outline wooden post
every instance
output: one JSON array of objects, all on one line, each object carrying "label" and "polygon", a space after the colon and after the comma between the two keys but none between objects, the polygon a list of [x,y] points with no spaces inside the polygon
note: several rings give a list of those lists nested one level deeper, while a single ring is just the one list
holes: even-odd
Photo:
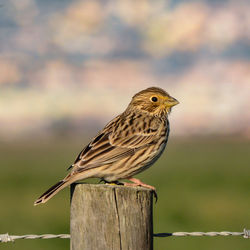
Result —
[{"label": "wooden post", "polygon": [[153,250],[153,234],[152,211],[153,194],[151,190],[139,187],[123,187],[125,186],[98,184],[99,185],[87,184],[71,184],[71,217],[70,221],[71,241],[71,250]]}]

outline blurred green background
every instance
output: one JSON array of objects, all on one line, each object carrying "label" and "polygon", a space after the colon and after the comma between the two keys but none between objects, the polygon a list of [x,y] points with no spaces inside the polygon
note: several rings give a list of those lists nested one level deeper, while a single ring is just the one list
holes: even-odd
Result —
[{"label": "blurred green background", "polygon": [[[167,150],[159,161],[147,171],[139,175],[142,180],[157,187],[159,199],[154,206],[154,229],[155,233],[182,231],[243,231],[244,227],[249,228],[250,216],[249,210],[250,184],[250,173],[249,169],[250,153],[250,142],[234,138],[207,138],[192,140],[188,139],[170,138]],[[69,189],[64,190],[44,205],[34,207],[33,202],[42,192],[66,174],[64,170],[69,166],[82,146],[82,141],[69,139],[58,139],[49,141],[23,142],[12,144],[1,144],[1,167],[2,171],[0,185],[1,204],[0,209],[1,218],[0,229],[2,233],[8,232],[15,235],[53,233],[51,234],[69,233]],[[249,240],[238,237],[214,237],[196,238],[192,237],[178,238],[168,237],[170,238],[155,238],[155,249],[225,249],[229,250],[240,249],[249,249]],[[69,249],[69,239],[52,239],[50,240],[19,240],[14,243],[1,243],[1,249],[51,249],[55,250]]]},{"label": "blurred green background", "polygon": [[[154,0],[5,0],[0,0],[0,198],[0,233],[20,234],[69,233],[69,190],[64,190],[45,205],[33,207],[34,200],[51,185],[66,175],[66,170],[86,143],[111,119],[123,111],[135,93],[150,86],[162,87],[181,102],[170,114],[171,133],[166,152],[154,166],[139,176],[144,182],[157,187],[159,200],[154,206],[154,229],[155,233],[182,231],[243,231],[244,227],[250,229],[250,42],[250,6],[248,0]],[[228,250],[249,248],[249,240],[238,237],[172,238],[155,238],[155,249],[223,249]],[[69,249],[69,240],[63,239],[47,240],[19,240],[14,243],[0,244],[0,249],[24,250],[29,249]]]}]

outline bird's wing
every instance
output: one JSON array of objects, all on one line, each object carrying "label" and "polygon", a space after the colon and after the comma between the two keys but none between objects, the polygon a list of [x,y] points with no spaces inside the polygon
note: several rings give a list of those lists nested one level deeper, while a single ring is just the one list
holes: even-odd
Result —
[{"label": "bird's wing", "polygon": [[92,168],[98,167],[102,165],[109,164],[133,155],[139,149],[155,142],[158,138],[156,129],[148,129],[145,131],[141,132],[138,126],[133,132],[131,126],[124,126],[124,124],[119,124],[116,126],[112,126],[120,120],[116,118],[112,121],[81,151],[73,165],[74,165],[73,171],[81,172]]}]

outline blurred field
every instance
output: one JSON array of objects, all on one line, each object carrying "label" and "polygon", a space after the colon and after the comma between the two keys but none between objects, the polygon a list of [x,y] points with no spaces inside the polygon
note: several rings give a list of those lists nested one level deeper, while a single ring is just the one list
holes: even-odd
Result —
[{"label": "blurred field", "polygon": [[[146,182],[157,187],[159,199],[158,203],[154,205],[154,229],[156,233],[163,232],[186,231],[220,231],[225,230],[242,231],[244,227],[250,228],[250,172],[249,168],[250,156],[250,141],[239,140],[224,138],[214,138],[190,140],[179,140],[175,138],[170,138],[167,150],[159,162],[139,176]],[[0,161],[1,166],[0,187],[1,204],[0,209],[0,233],[20,234],[69,233],[69,189],[62,191],[48,203],[37,207],[33,207],[34,200],[47,188],[66,174],[66,169],[72,162],[83,145],[83,141],[63,139],[39,140],[35,139],[27,143],[1,143],[0,150],[1,154]],[[205,250],[212,249],[224,249],[229,250],[249,248],[249,241],[240,237],[187,238],[161,238],[155,239],[155,250],[170,249],[201,249]],[[14,243],[1,244],[0,249],[22,250],[20,249],[31,250],[49,249],[58,250],[69,249],[69,240],[65,239],[51,240],[19,240]]]}]

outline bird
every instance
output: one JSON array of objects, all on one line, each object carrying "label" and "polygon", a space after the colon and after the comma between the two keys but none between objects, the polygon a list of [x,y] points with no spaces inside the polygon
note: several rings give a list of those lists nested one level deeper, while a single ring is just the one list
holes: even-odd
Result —
[{"label": "bird", "polygon": [[175,98],[171,96],[164,90],[158,87],[150,87],[135,94],[125,111],[110,121],[90,142],[79,154],[74,162],[69,168],[70,171],[66,177],[51,187],[37,199],[33,204],[36,205],[46,202],[61,190],[66,187],[75,182],[89,178],[99,178],[106,183],[113,184],[120,184],[119,180],[128,180],[132,182],[121,183],[126,186],[140,186],[156,191],[155,187],[144,183],[133,176],[145,170],[155,163],[157,159],[161,156],[166,146],[168,139],[170,130],[168,117],[171,111],[172,107],[180,103]]}]

